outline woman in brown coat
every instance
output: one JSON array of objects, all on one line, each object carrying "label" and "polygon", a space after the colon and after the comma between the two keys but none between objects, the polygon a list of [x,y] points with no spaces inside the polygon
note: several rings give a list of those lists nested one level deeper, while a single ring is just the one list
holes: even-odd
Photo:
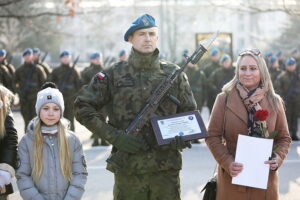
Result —
[{"label": "woman in brown coat", "polygon": [[[208,135],[206,142],[218,164],[217,187],[217,200],[275,200],[279,199],[278,173],[277,169],[280,167],[288,152],[291,141],[288,130],[286,118],[283,106],[282,99],[275,93],[266,64],[258,50],[246,50],[239,55],[237,62],[237,67],[235,77],[222,88],[223,92],[218,95],[211,114],[208,127]],[[267,110],[269,114],[266,120],[269,134],[276,129],[279,132],[274,139],[274,144],[278,145],[274,152],[274,156],[272,160],[264,162],[270,166],[268,185],[267,190],[232,184],[232,177],[237,176],[243,169],[243,164],[235,162],[235,157],[238,134],[253,136],[256,134],[256,130],[257,122],[254,116],[255,112],[261,109]],[[224,142],[221,141],[223,136]]]}]

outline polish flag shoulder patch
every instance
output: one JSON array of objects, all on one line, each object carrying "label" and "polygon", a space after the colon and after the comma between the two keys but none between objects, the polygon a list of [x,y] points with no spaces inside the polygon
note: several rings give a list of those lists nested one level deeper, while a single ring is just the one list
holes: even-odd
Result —
[{"label": "polish flag shoulder patch", "polygon": [[106,75],[102,72],[100,72],[96,74],[98,78],[103,79],[104,79]]}]

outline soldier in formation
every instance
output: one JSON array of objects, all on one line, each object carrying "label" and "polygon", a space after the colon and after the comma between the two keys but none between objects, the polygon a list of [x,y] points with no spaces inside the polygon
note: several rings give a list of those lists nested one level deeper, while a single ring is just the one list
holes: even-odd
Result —
[{"label": "soldier in formation", "polygon": [[[108,69],[98,73],[89,84],[83,87],[75,101],[75,111],[77,120],[94,133],[105,139],[113,145],[112,156],[120,155],[117,160],[123,161],[121,166],[115,163],[110,158],[107,169],[113,172],[115,177],[115,183],[113,192],[115,200],[124,199],[139,199],[148,200],[153,199],[176,200],[180,200],[180,187],[179,172],[182,167],[182,160],[180,151],[184,148],[190,146],[190,143],[184,142],[182,137],[175,137],[170,144],[159,146],[149,120],[140,130],[135,130],[133,134],[126,134],[125,130],[129,124],[143,107],[151,94],[165,77],[179,67],[171,62],[160,62],[159,57],[159,50],[157,49],[158,33],[154,18],[148,14],[144,14],[136,19],[125,33],[124,40],[128,41],[132,44],[132,48],[128,61],[121,65],[118,62]],[[196,104],[186,74],[182,73],[175,82],[173,87],[170,90],[170,95],[177,99],[177,103],[167,95],[154,114],[164,116],[181,112],[196,110]],[[109,113],[109,124],[99,114],[98,110],[110,103],[112,103],[112,109]]]},{"label": "soldier in formation", "polygon": [[48,77],[51,72],[51,69],[47,63],[45,62],[44,61],[47,55],[47,52],[42,59],[40,58],[41,54],[41,52],[39,48],[33,48],[33,60],[35,64],[37,64],[42,67],[47,77]]},{"label": "soldier in formation", "polygon": [[286,70],[279,75],[278,78],[275,83],[275,89],[281,96],[284,100],[286,107],[286,115],[288,123],[289,130],[292,140],[296,141],[300,140],[299,139],[297,135],[298,125],[297,119],[299,115],[300,109],[300,76],[298,72],[296,70],[296,66],[297,64],[295,59],[293,58],[288,58],[285,64],[286,66]]},{"label": "soldier in formation", "polygon": [[75,130],[74,117],[74,100],[76,96],[77,93],[81,87],[81,78],[80,73],[76,65],[75,64],[77,63],[71,63],[71,56],[70,52],[65,50],[61,52],[60,57],[61,65],[53,70],[49,77],[49,81],[56,83],[64,98],[65,108],[64,117],[68,119],[71,123],[71,130],[73,131]]},{"label": "soldier in formation", "polygon": [[15,69],[13,65],[11,65],[7,59],[7,53],[5,49],[1,49],[0,52],[0,83],[2,84],[11,91],[13,92],[15,91],[14,86],[14,80],[13,82],[14,77]]},{"label": "soldier in formation", "polygon": [[32,49],[26,49],[22,52],[24,63],[16,70],[14,78],[16,91],[18,93],[19,97],[21,113],[23,117],[25,124],[25,132],[27,127],[27,126],[30,121],[35,115],[35,105],[37,93],[40,89],[46,79],[46,75],[42,67],[37,64],[34,64],[32,55],[33,53]]},{"label": "soldier in formation", "polygon": [[[220,59],[219,52],[218,50],[214,48],[214,49],[211,50],[210,55],[211,63],[204,68],[204,73],[207,79],[209,79],[211,74],[217,69],[220,68],[219,59]],[[209,110],[211,112],[213,106],[214,100],[215,98],[213,92],[212,94],[210,90],[208,90],[207,93],[206,103]]]},{"label": "soldier in formation", "polygon": [[269,59],[269,65],[268,67],[272,82],[274,84],[277,79],[277,78],[282,71],[279,64],[279,59],[277,57],[273,56],[270,58]]},{"label": "soldier in formation", "polygon": [[207,92],[211,95],[210,98],[212,102],[213,105],[217,96],[222,90],[223,86],[227,83],[233,78],[235,73],[235,69],[232,65],[232,61],[231,57],[227,54],[226,54],[222,56],[220,60],[220,68],[216,69],[210,76],[208,80],[208,88],[209,92]]},{"label": "soldier in formation", "polygon": [[[104,69],[103,64],[102,54],[98,52],[95,52],[90,55],[90,66],[87,67],[81,72],[82,82],[85,85],[89,84],[89,83],[95,75],[96,74]],[[99,136],[96,134],[92,133],[92,135],[93,141],[92,146],[97,146],[101,144],[102,146],[106,146],[109,144],[103,139],[101,139],[101,143],[99,143]],[[105,109],[101,109],[101,114],[106,117],[107,115],[105,111]]]}]

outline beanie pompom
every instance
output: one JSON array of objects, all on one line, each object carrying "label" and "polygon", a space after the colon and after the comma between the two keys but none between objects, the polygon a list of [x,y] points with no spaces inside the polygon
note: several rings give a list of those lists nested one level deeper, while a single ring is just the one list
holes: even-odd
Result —
[{"label": "beanie pompom", "polygon": [[51,82],[46,82],[41,86],[41,90],[42,90],[49,87],[52,88],[57,88],[57,85],[55,83]]}]

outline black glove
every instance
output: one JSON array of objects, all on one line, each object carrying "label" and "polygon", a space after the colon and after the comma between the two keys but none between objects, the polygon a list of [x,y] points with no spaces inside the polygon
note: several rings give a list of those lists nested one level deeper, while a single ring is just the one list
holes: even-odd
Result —
[{"label": "black glove", "polygon": [[176,149],[182,151],[183,149],[189,147],[187,148],[191,148],[192,146],[190,141],[184,141],[182,136],[175,136],[175,138],[170,142],[171,148],[175,150]]},{"label": "black glove", "polygon": [[147,150],[145,149],[149,147],[148,146],[145,141],[142,140],[133,135],[122,133],[120,133],[116,138],[112,144],[119,150],[124,152],[131,153],[136,153],[143,149],[143,150]]}]

